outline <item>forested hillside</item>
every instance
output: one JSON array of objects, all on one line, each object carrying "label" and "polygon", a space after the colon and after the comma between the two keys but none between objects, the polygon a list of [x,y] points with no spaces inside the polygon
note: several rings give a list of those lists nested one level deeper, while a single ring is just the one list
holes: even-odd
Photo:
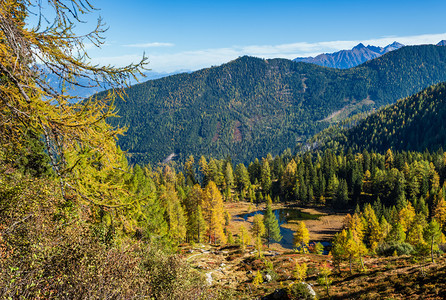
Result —
[{"label": "forested hillside", "polygon": [[128,126],[127,134],[119,139],[119,145],[127,152],[131,163],[161,162],[172,153],[178,155],[177,159],[184,160],[189,154],[222,157],[229,155],[237,162],[250,160],[270,152],[275,155],[288,147],[293,149],[296,145],[334,122],[356,113],[392,103],[401,98],[406,97],[430,85],[446,80],[446,48],[432,45],[404,47],[357,67],[346,70],[333,69],[281,59],[266,60],[252,57],[243,57],[221,66],[202,70],[189,74],[181,74],[132,86],[126,90],[125,100],[116,102],[120,117],[109,121],[114,125]]},{"label": "forested hillside", "polygon": [[316,147],[341,148],[346,149],[350,147],[354,150],[361,151],[364,149],[383,152],[390,148],[397,150],[423,151],[427,149],[431,151],[435,151],[446,146],[446,141],[446,83],[440,83],[402,100],[381,110],[358,122],[358,124],[349,129],[339,129],[344,125],[335,126],[324,131],[314,137],[310,143]]}]

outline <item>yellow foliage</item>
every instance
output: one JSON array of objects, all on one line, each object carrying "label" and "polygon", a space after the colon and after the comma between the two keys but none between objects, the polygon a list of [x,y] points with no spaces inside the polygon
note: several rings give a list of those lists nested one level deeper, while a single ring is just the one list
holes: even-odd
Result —
[{"label": "yellow foliage", "polygon": [[261,271],[257,271],[256,274],[256,275],[253,281],[253,285],[258,286],[263,283],[263,278],[261,273],[259,272]]},{"label": "yellow foliage", "polygon": [[223,229],[225,222],[225,211],[223,205],[223,201],[222,196],[219,190],[214,182],[210,181],[206,187],[204,191],[204,197],[202,205],[203,212],[203,216],[206,221],[208,225],[208,234],[210,242],[216,242],[217,238],[221,243],[226,243],[226,236],[224,233]]},{"label": "yellow foliage", "polygon": [[399,221],[403,228],[404,232],[408,232],[407,231],[410,227],[412,223],[415,218],[416,212],[415,214],[415,210],[409,201],[405,208],[402,208],[399,212]]},{"label": "yellow foliage", "polygon": [[[0,72],[2,76],[0,87],[0,142],[6,147],[14,148],[21,144],[25,130],[31,131],[37,136],[42,136],[53,168],[58,177],[63,196],[69,191],[76,193],[84,204],[99,206],[104,210],[112,209],[118,220],[125,219],[124,215],[139,205],[135,203],[141,200],[124,190],[122,176],[127,168],[123,155],[116,144],[117,136],[123,133],[122,129],[113,128],[104,121],[114,115],[113,101],[121,92],[115,89],[104,98],[74,103],[77,98],[71,96],[64,90],[60,92],[52,89],[46,75],[56,75],[64,85],[79,85],[77,78],[89,79],[93,86],[103,84],[121,87],[127,78],[140,71],[145,62],[145,57],[139,64],[121,68],[95,66],[88,62],[83,42],[88,41],[98,46],[102,43],[103,25],[100,20],[92,32],[82,37],[76,35],[73,31],[75,23],[80,21],[80,17],[94,8],[85,0],[73,0],[69,1],[57,0],[47,1],[46,11],[55,18],[50,27],[34,26],[24,22],[31,20],[30,15],[35,14],[40,16],[42,5],[40,1],[5,0],[0,2]],[[125,230],[133,230],[132,221],[121,222]]]},{"label": "yellow foliage", "polygon": [[298,221],[297,224],[298,226],[295,233],[294,238],[294,245],[300,247],[302,247],[305,252],[305,246],[308,245],[309,241],[309,232],[305,225],[306,224],[302,221]]},{"label": "yellow foliage", "polygon": [[439,224],[442,228],[445,226],[446,220],[446,202],[444,198],[442,196],[438,201],[434,209],[433,215],[436,220],[437,220]]},{"label": "yellow foliage", "polygon": [[263,220],[264,219],[263,215],[259,214],[256,214],[254,217],[251,227],[251,233],[252,233],[254,237],[259,237],[259,238],[263,236],[265,232],[265,226]]},{"label": "yellow foliage", "polygon": [[305,281],[307,273],[307,264],[305,263],[299,264],[296,260],[295,268],[293,273],[296,282],[301,282]]}]

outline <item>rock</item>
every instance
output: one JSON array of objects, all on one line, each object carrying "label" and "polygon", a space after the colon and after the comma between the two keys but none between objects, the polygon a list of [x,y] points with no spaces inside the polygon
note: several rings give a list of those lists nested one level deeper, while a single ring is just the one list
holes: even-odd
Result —
[{"label": "rock", "polygon": [[307,289],[309,294],[313,296],[313,299],[316,299],[316,293],[310,284],[303,282],[302,283]]},{"label": "rock", "polygon": [[264,281],[269,282],[273,281],[272,280],[272,278],[270,274],[266,274],[264,277]]},{"label": "rock", "polygon": [[211,286],[213,284],[213,280],[211,272],[205,274],[206,280],[207,285]]}]

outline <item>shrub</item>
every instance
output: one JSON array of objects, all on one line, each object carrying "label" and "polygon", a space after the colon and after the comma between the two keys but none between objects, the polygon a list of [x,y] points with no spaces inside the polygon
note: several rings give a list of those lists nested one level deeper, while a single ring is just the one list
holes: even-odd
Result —
[{"label": "shrub", "polygon": [[294,283],[290,284],[287,288],[287,295],[289,299],[294,300],[298,300],[296,299],[303,300],[310,300],[315,299],[315,295],[311,293],[309,287],[306,283],[300,282],[302,283]]},{"label": "shrub", "polygon": [[[0,172],[0,299],[139,299],[143,298],[166,299],[178,299],[219,298],[219,291],[211,291],[203,284],[204,280],[198,271],[192,269],[177,255],[169,254],[156,244],[140,241],[124,236],[120,236],[91,220],[92,212],[74,202],[67,206],[67,200],[61,197],[57,184],[48,179],[38,179],[18,174],[6,175]],[[112,239],[104,238],[110,234],[114,235]]]},{"label": "shrub", "polygon": [[394,242],[396,243],[388,243],[380,244],[376,250],[376,254],[383,256],[390,256],[394,255],[395,251],[398,255],[410,255],[414,253],[414,249],[412,245],[409,244],[404,242],[398,243]]}]

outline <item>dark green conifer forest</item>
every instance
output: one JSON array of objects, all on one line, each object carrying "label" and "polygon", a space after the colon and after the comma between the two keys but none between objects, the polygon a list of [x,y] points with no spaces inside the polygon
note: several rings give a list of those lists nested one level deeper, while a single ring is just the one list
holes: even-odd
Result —
[{"label": "dark green conifer forest", "polygon": [[175,159],[184,162],[190,154],[198,157],[205,155],[221,159],[229,155],[234,161],[247,163],[268,153],[277,155],[287,148],[294,149],[297,145],[333,123],[360,112],[370,111],[415,93],[433,84],[446,80],[446,47],[431,45],[403,47],[357,67],[345,70],[333,69],[281,59],[271,59],[267,60],[245,56],[220,66],[145,82],[126,89],[124,99],[115,101],[120,117],[110,120],[111,124],[128,127],[127,133],[117,141],[122,149],[127,151],[130,163],[159,163],[173,153],[177,155]]}]

